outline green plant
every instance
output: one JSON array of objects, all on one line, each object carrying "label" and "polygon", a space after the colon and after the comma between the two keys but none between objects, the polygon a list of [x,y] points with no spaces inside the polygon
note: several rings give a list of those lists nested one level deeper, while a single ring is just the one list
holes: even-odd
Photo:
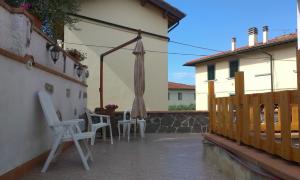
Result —
[{"label": "green plant", "polygon": [[87,58],[87,54],[80,51],[76,49],[66,49],[66,52],[71,56],[80,61],[82,61],[86,59]]},{"label": "green plant", "polygon": [[5,0],[5,2],[14,7],[20,7],[25,9],[35,16],[39,18],[42,23],[42,31],[46,33],[51,37],[55,39],[63,39],[63,35],[64,25],[68,25],[69,27],[73,27],[75,23],[79,21],[68,13],[75,13],[79,11],[80,7],[79,0]]},{"label": "green plant", "polygon": [[195,110],[196,108],[195,104],[191,104],[189,105],[170,105],[168,109],[171,110]]}]

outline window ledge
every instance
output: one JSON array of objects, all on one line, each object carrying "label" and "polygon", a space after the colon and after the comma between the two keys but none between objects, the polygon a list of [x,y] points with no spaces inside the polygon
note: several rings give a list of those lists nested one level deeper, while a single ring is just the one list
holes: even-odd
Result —
[{"label": "window ledge", "polygon": [[234,80],[236,78],[234,77],[228,77],[227,80]]},{"label": "window ledge", "polygon": [[214,79],[216,80],[205,80],[204,82],[214,81],[218,81],[218,79]]}]

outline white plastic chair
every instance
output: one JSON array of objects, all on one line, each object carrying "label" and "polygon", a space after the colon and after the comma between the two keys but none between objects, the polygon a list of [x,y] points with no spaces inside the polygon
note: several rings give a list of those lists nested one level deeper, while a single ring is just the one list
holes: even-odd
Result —
[{"label": "white plastic chair", "polygon": [[[144,132],[145,134],[146,122],[144,119],[140,120],[132,119],[131,116],[131,112],[127,110],[125,110],[123,114],[123,119],[118,121],[118,126],[119,140],[121,136],[121,127],[119,126],[123,125],[123,137],[125,137],[125,133],[127,128],[128,140],[129,142],[130,138],[130,133],[131,125],[134,125],[134,132],[136,135],[136,124],[138,124],[140,129],[140,134],[143,139],[145,137]],[[127,118],[127,114],[129,114],[129,118]]]},{"label": "white plastic chair", "polygon": [[[145,136],[146,124],[146,120],[142,119],[133,119],[135,120],[131,120],[131,124],[135,124],[133,125],[137,124],[139,125],[141,138],[144,138]],[[130,136],[130,128],[128,128],[128,140]]]},{"label": "white plastic chair", "polygon": [[[85,169],[89,171],[88,159],[92,160],[92,155],[85,140],[86,139],[90,139],[94,137],[94,132],[82,132],[78,124],[85,121],[82,119],[77,119],[65,121],[61,121],[59,120],[50,96],[49,94],[41,90],[38,94],[39,100],[46,120],[49,126],[53,131],[55,135],[55,139],[50,152],[41,172],[46,172],[52,160],[59,154],[57,150],[59,146],[62,142],[73,141],[76,147],[81,159]],[[84,141],[83,142],[84,152],[80,144],[80,140]]]},{"label": "white plastic chair", "polygon": [[[105,140],[106,136],[106,127],[109,127],[110,133],[111,144],[113,144],[112,128],[111,127],[110,116],[106,115],[101,115],[92,113],[90,110],[86,109],[86,114],[88,121],[88,126],[90,131],[95,133],[95,135],[91,140],[91,145],[94,145],[95,141],[95,139],[96,133],[99,128],[102,128],[103,132],[103,136]],[[97,123],[93,123],[92,118],[93,117],[95,117],[99,119],[99,122]],[[104,119],[106,119],[106,122],[104,122]]]},{"label": "white plastic chair", "polygon": [[[127,110],[125,110],[123,114],[123,119],[118,121],[118,125],[117,125],[118,127],[119,141],[121,137],[121,127],[119,126],[123,125],[123,137],[125,137],[125,134],[126,130],[128,127],[128,125],[130,129],[129,123],[131,123],[131,112]],[[127,118],[127,116],[129,113],[129,118]]]}]

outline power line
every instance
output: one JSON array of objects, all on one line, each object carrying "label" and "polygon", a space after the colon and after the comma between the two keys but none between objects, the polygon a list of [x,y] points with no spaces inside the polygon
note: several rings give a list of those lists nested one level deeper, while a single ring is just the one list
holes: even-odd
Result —
[{"label": "power line", "polygon": [[212,51],[217,52],[225,52],[223,51],[217,50],[209,48],[198,46],[185,43],[174,41],[170,40],[169,42],[176,44],[187,46],[197,48],[199,49]]},{"label": "power line", "polygon": [[[191,56],[206,56],[208,55],[197,54],[189,53],[173,52],[167,52],[163,51],[153,50],[146,49],[145,52],[155,53],[166,54],[174,55]],[[67,42],[63,42],[66,44],[70,44],[83,46],[94,47],[110,49],[112,49],[116,47],[109,46],[99,45],[87,44],[79,43]],[[121,48],[121,49],[133,51],[135,49],[129,48]]]}]

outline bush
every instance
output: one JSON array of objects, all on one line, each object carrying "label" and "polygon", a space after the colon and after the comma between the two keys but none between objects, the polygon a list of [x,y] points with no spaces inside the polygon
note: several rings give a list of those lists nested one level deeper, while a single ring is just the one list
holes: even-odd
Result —
[{"label": "bush", "polygon": [[195,104],[191,104],[189,105],[170,105],[168,109],[171,110],[196,110],[196,108]]},{"label": "bush", "polygon": [[5,2],[14,7],[20,7],[25,9],[35,16],[41,21],[42,25],[42,31],[48,34],[51,38],[56,39],[58,38],[61,39],[63,38],[63,31],[64,25],[69,25],[67,26],[73,27],[75,23],[79,21],[68,13],[75,13],[79,11],[80,7],[79,0],[5,0]]}]

